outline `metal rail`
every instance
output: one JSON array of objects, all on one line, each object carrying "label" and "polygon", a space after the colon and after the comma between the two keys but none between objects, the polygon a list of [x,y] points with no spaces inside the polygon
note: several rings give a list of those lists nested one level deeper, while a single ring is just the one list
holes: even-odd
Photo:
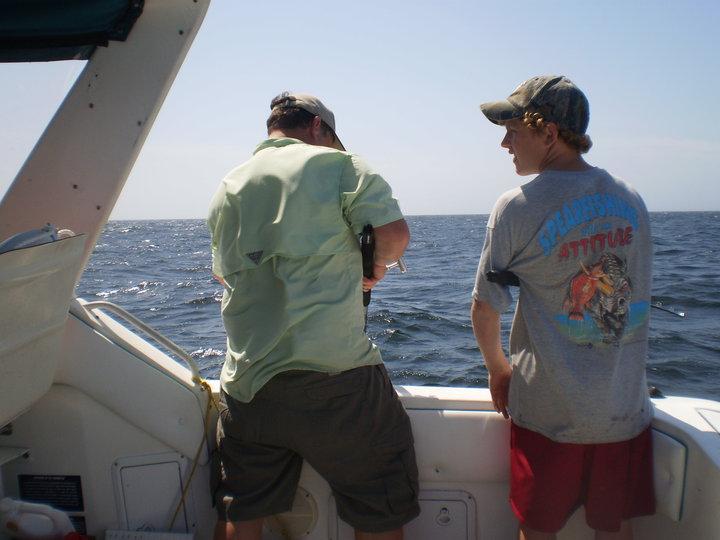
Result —
[{"label": "metal rail", "polygon": [[172,341],[122,308],[112,302],[104,301],[94,301],[81,304],[84,309],[88,311],[92,311],[98,309],[106,310],[117,315],[143,332],[154,340],[161,344],[180,358],[185,361],[192,374],[193,383],[196,385],[200,383],[201,379],[198,366],[194,359],[183,349]]}]

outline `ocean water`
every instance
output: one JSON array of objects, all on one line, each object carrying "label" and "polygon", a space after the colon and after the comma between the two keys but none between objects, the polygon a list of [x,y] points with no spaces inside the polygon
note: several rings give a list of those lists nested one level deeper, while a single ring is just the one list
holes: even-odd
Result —
[{"label": "ocean water", "polygon": [[[457,215],[453,216],[409,216],[412,240],[406,255],[408,273],[390,272],[374,291],[369,313],[368,334],[379,344],[393,381],[400,384],[487,387],[487,374],[473,336],[469,318],[470,297],[487,221],[487,215]],[[89,300],[106,299],[120,305],[183,347],[197,360],[205,377],[217,378],[224,358],[225,337],[219,312],[222,289],[211,277],[209,234],[203,220],[156,220],[152,221],[112,221],[107,224],[77,289],[77,296]],[[653,301],[687,314],[684,319],[652,308],[647,381],[668,395],[683,395],[720,400],[719,370],[720,366],[720,212],[651,213],[655,251]],[[512,310],[503,315],[503,340],[506,345],[512,316]]]}]

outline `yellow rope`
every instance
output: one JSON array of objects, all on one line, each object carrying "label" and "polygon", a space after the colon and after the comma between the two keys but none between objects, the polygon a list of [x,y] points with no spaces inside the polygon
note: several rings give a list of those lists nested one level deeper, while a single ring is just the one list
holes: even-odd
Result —
[{"label": "yellow rope", "polygon": [[206,443],[209,430],[209,425],[210,415],[213,407],[219,411],[219,405],[214,398],[212,390],[207,381],[199,377],[193,377],[193,382],[200,385],[203,391],[207,392],[208,396],[208,401],[204,421],[205,427],[202,438],[196,452],[191,470],[186,481],[178,504],[173,515],[167,530],[171,531],[180,509],[185,506],[185,500],[193,477],[197,467],[204,443]]}]

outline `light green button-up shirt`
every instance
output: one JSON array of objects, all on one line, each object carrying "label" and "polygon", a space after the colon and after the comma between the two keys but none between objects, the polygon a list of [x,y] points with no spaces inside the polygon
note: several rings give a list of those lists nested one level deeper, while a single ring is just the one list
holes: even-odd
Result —
[{"label": "light green button-up shirt", "polygon": [[362,303],[362,267],[357,235],[368,222],[376,227],[395,221],[403,217],[387,183],[356,156],[326,147],[308,145],[295,138],[268,139],[257,147],[252,158],[229,173],[223,180],[212,201],[208,222],[212,240],[213,272],[226,281],[221,310],[227,336],[227,353],[221,376],[222,388],[235,399],[248,403],[262,386],[276,374],[289,370],[308,370],[332,373],[382,362],[380,353],[364,332],[364,313]]}]

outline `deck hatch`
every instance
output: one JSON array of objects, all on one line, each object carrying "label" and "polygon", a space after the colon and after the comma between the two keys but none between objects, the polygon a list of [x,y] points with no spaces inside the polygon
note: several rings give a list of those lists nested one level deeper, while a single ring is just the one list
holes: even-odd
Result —
[{"label": "deck hatch", "polygon": [[[186,471],[188,459],[175,452],[126,457],[118,459],[113,466],[113,475],[115,487],[115,498],[121,524],[128,531],[165,531],[179,501],[183,486],[183,475]],[[192,489],[188,491],[186,503],[177,515],[171,532],[180,533],[192,532],[195,525],[194,518]]]},{"label": "deck hatch", "polygon": [[[405,538],[420,540],[474,540],[478,538],[476,534],[476,504],[475,499],[469,492],[462,490],[420,490],[419,497],[419,502],[421,510],[420,515],[404,527]],[[331,509],[330,540],[350,540],[354,537],[353,529],[337,516],[333,497],[331,499]]]}]

